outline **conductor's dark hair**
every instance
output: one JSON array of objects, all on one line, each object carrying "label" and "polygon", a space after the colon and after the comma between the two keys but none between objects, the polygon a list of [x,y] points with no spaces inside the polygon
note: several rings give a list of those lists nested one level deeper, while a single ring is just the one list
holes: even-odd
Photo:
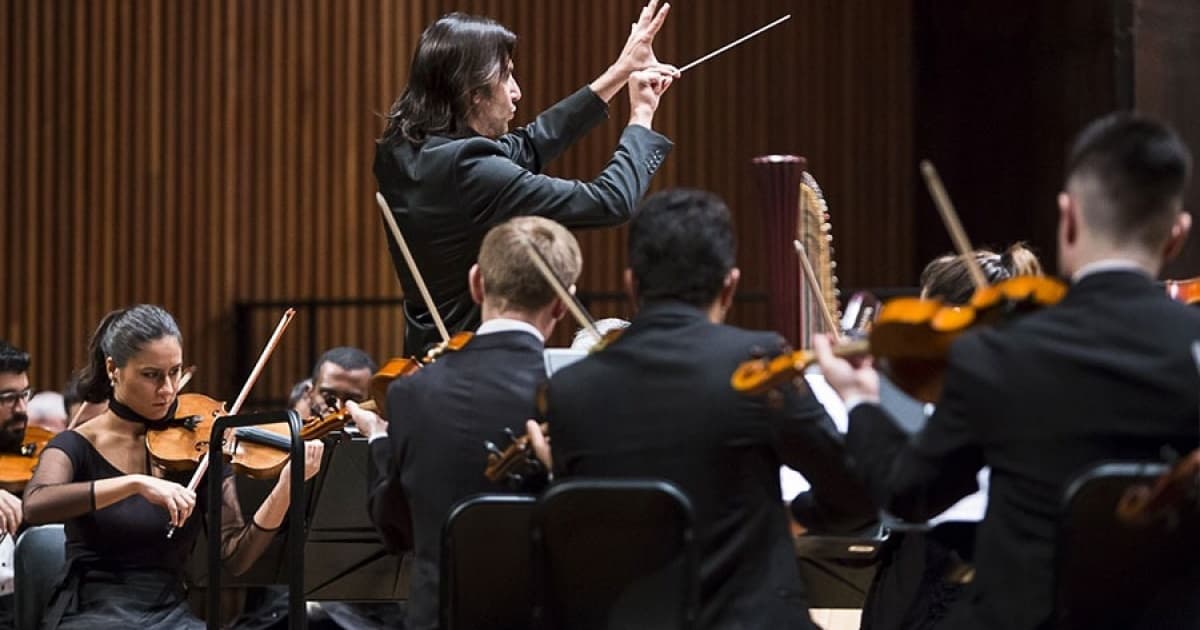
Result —
[{"label": "conductor's dark hair", "polygon": [[491,19],[456,12],[443,16],[424,30],[412,59],[407,85],[386,116],[387,123],[379,142],[385,144],[398,144],[401,140],[420,145],[433,135],[461,137],[469,134],[467,119],[471,112],[473,96],[487,94],[493,82],[508,77],[509,64],[516,41],[515,34]]},{"label": "conductor's dark hair", "polygon": [[29,353],[3,340],[0,340],[0,372],[22,373],[28,370],[31,360]]},{"label": "conductor's dark hair", "polygon": [[726,275],[735,266],[736,246],[730,212],[724,201],[711,193],[693,189],[674,189],[657,193],[645,199],[631,223],[629,234],[629,258],[639,297],[642,301],[675,300],[702,307],[711,304],[721,291]]},{"label": "conductor's dark hair", "polygon": [[319,376],[320,369],[326,363],[332,363],[348,371],[367,369],[373,373],[377,371],[378,367],[368,353],[356,347],[343,346],[330,349],[322,354],[314,365],[311,378],[315,381]]},{"label": "conductor's dark hair", "polygon": [[1068,190],[1073,183],[1083,196],[1082,211],[1089,227],[1119,244],[1133,242],[1156,250],[1168,237],[1178,211],[1182,208],[1182,197],[1192,169],[1192,157],[1188,148],[1175,132],[1165,124],[1146,116],[1119,111],[1092,122],[1078,135],[1068,158],[1067,169]]},{"label": "conductor's dark hair", "polygon": [[88,349],[88,362],[79,377],[79,390],[84,400],[94,403],[105,401],[111,396],[113,389],[106,367],[106,358],[111,357],[118,368],[122,367],[147,344],[164,337],[175,337],[182,345],[182,336],[175,320],[164,308],[155,305],[141,304],[129,308],[112,311],[104,317],[90,339]]}]

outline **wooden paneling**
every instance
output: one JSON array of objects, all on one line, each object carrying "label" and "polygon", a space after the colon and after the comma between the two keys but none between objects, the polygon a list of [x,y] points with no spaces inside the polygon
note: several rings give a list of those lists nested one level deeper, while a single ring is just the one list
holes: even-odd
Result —
[{"label": "wooden paneling", "polygon": [[[1171,122],[1194,151],[1200,151],[1200,119],[1194,115],[1200,102],[1200,77],[1195,60],[1200,53],[1200,5],[1194,0],[1060,0],[1056,2],[961,2],[954,0],[917,0],[914,5],[916,158],[929,157],[937,163],[967,231],[977,244],[1003,247],[1015,240],[1030,241],[1051,270],[1056,268],[1057,210],[1055,196],[1062,188],[1067,151],[1075,135],[1092,119],[1119,109],[1135,109]],[[914,218],[918,265],[950,249],[950,242],[923,187],[916,190]],[[1200,239],[1193,237],[1181,257],[1164,270],[1163,277],[1188,277],[1200,274]],[[1200,185],[1191,184],[1184,205],[1194,213],[1200,205]]]},{"label": "wooden paneling", "polygon": [[[1029,242],[1052,270],[1056,268],[1056,193],[1061,190],[1066,152],[1071,139],[1085,123],[1122,105],[1115,81],[1114,11],[1119,2],[1064,0],[1057,2],[957,2],[953,0],[918,0],[915,5],[916,79],[916,147],[918,157],[931,159],[937,166],[974,245],[1002,248],[1017,240]],[[951,250],[950,240],[923,184],[916,191],[914,222],[919,235],[915,274],[926,261]]]},{"label": "wooden paneling", "polygon": [[[255,355],[278,315],[267,310],[256,316],[251,348],[236,348],[230,325],[238,301],[393,297],[398,294],[372,198],[371,160],[380,117],[404,85],[410,55],[422,28],[443,11],[456,10],[491,15],[517,32],[516,73],[525,94],[517,116],[522,121],[593,78],[616,56],[640,7],[635,1],[565,2],[558,0],[287,0],[164,2],[129,0],[0,0],[0,86],[0,199],[5,243],[0,258],[6,295],[0,306],[0,335],[32,351],[36,387],[58,387],[83,360],[85,340],[104,311],[136,302],[159,302],[176,314],[186,335],[187,360],[200,364],[195,389],[230,397],[242,375],[229,373],[238,351]],[[656,48],[661,60],[682,63],[788,11],[796,16],[787,26],[688,73],[665,98],[656,124],[677,143],[654,188],[679,185],[711,189],[727,199],[736,213],[745,288],[752,291],[765,288],[762,226],[749,158],[772,152],[804,154],[826,194],[832,212],[839,274],[845,287],[911,283],[913,260],[912,76],[911,1],[678,0]],[[307,372],[313,359],[302,340],[363,346],[382,359],[400,348],[402,317],[392,308],[330,308],[313,321],[297,321],[261,385],[276,397]],[[549,169],[556,176],[591,178],[607,160],[629,112],[622,93],[611,106],[611,119]],[[624,229],[580,234],[586,258],[581,291],[617,292],[624,255]],[[734,322],[759,327],[767,320],[762,303],[748,303],[734,311]],[[596,303],[597,315],[628,314],[627,305]]]},{"label": "wooden paneling", "polygon": [[[1171,123],[1192,150],[1194,159],[1200,160],[1200,118],[1196,114],[1200,104],[1200,73],[1196,61],[1200,56],[1200,5],[1192,0],[1130,0],[1134,6],[1133,31],[1133,57],[1134,97],[1137,109],[1158,116]],[[1200,275],[1200,189],[1198,164],[1194,164],[1192,182],[1186,196],[1184,206],[1194,217],[1192,235],[1180,256],[1164,269],[1163,278],[1186,278]]]}]

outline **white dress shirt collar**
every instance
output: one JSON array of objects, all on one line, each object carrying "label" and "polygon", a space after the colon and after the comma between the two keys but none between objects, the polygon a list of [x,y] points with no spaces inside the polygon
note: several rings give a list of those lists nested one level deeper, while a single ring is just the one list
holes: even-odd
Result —
[{"label": "white dress shirt collar", "polygon": [[530,323],[520,320],[508,318],[493,318],[482,323],[476,331],[475,335],[484,335],[492,333],[516,331],[526,332],[533,335],[544,344],[545,339],[542,333]]}]

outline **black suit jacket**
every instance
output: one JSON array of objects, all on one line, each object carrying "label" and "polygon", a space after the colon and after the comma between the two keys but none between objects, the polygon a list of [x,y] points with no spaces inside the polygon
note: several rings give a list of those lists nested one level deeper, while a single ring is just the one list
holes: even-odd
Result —
[{"label": "black suit jacket", "polygon": [[780,351],[783,339],[773,333],[754,332],[709,322],[701,310],[678,302],[646,305],[619,338],[607,348],[559,371],[551,378],[548,394],[548,418],[551,425],[554,465],[558,475],[663,478],[678,484],[689,495],[696,513],[701,563],[700,628],[808,628],[810,623],[779,484],[779,466],[784,463],[799,470],[813,483],[817,500],[809,507],[823,512],[820,520],[833,523],[851,515],[855,526],[875,517],[865,491],[851,478],[844,463],[841,437],[823,408],[812,396],[785,386],[771,408],[767,396],[747,397],[732,391],[729,378],[737,366],[756,352]]},{"label": "black suit jacket", "polygon": [[527,332],[511,331],[475,336],[463,350],[442,355],[439,360],[410,377],[394,381],[388,389],[389,437],[371,443],[377,469],[388,473],[374,480],[369,502],[370,515],[389,547],[404,546],[404,520],[411,507],[414,558],[410,586],[408,629],[436,628],[438,621],[441,530],[451,507],[459,500],[478,493],[508,491],[504,486],[488,482],[484,475],[486,464],[485,440],[499,441],[507,427],[521,434],[526,419],[536,416],[535,391],[545,380],[542,342]]},{"label": "black suit jacket", "polygon": [[925,428],[910,439],[875,405],[863,404],[851,410],[848,445],[878,502],[894,514],[916,522],[929,518],[976,489],[976,471],[985,464],[991,467],[988,511],[977,532],[975,558],[977,573],[966,602],[950,616],[952,628],[1048,628],[1052,616],[1054,539],[1067,483],[1086,468],[1105,460],[1158,459],[1164,445],[1185,453],[1197,447],[1199,378],[1189,345],[1200,337],[1200,310],[1173,302],[1145,275],[1124,270],[1091,274],[1072,287],[1060,304],[1004,325],[967,334],[952,345],[942,398]]},{"label": "black suit jacket", "polygon": [[[626,223],[672,145],[664,136],[642,126],[630,125],[624,129],[614,154],[600,175],[590,182],[554,178],[540,174],[547,164],[607,117],[607,105],[586,86],[539,115],[533,123],[494,140],[483,136],[460,138],[434,136],[418,147],[404,141],[377,146],[374,168],[379,187],[389,204],[440,312],[451,332],[477,327],[480,312],[468,293],[467,272],[476,259],[486,231],[514,216],[535,215],[551,218],[570,228],[610,226]],[[406,320],[405,352],[418,355],[440,339],[398,247],[387,233],[389,250],[404,292]]]}]

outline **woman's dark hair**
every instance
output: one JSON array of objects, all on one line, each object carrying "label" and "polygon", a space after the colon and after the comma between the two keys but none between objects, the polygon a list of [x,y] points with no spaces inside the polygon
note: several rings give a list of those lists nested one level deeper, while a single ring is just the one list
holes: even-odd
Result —
[{"label": "woman's dark hair", "polygon": [[725,277],[735,264],[736,244],[729,210],[723,200],[711,193],[692,189],[676,189],[659,192],[646,198],[630,225],[629,238],[629,261],[636,282],[639,298],[643,300],[677,300],[697,306],[707,306],[717,297],[724,285]]},{"label": "woman's dark hair", "polygon": [[475,95],[486,94],[497,77],[505,77],[516,41],[515,34],[491,19],[455,12],[442,17],[425,29],[413,57],[406,87],[387,115],[387,123],[379,142],[392,145],[402,140],[421,145],[432,135],[467,136],[466,120],[472,108],[472,100]]},{"label": "woman's dark hair", "polygon": [[142,304],[128,308],[112,311],[104,317],[89,341],[88,354],[88,363],[83,369],[80,376],[79,390],[84,400],[94,403],[105,401],[111,396],[113,389],[105,364],[108,357],[112,358],[117,367],[122,367],[148,343],[170,335],[182,343],[182,336],[174,319],[166,310],[158,306]]},{"label": "woman's dark hair", "polygon": [[[947,254],[931,261],[921,273],[920,280],[923,297],[936,298],[951,304],[968,304],[976,289],[962,257],[956,254]],[[1041,264],[1034,253],[1021,242],[1016,242],[1001,254],[986,250],[975,250],[974,255],[988,283],[993,284],[1017,276],[1033,275],[1038,276],[1043,275]]]}]

